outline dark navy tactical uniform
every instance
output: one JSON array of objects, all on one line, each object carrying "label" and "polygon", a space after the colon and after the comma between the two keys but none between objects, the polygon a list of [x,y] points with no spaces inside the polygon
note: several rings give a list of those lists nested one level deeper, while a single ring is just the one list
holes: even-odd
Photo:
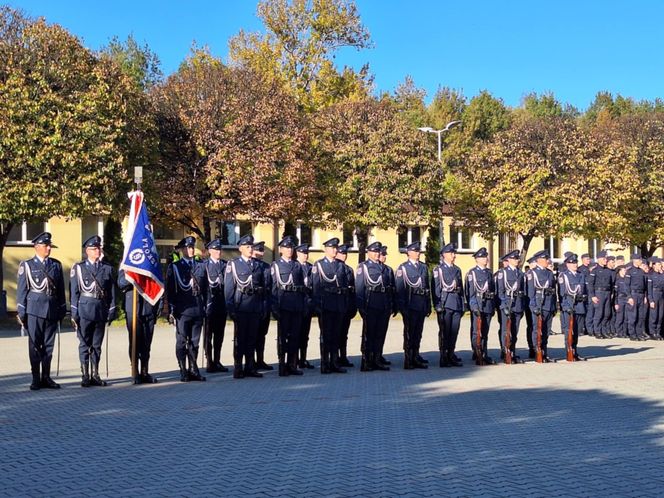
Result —
[{"label": "dark navy tactical uniform", "polygon": [[[650,309],[649,312],[649,333],[652,339],[658,340],[662,340],[662,324],[664,321],[664,273],[653,271],[648,274],[648,297]],[[656,259],[656,263],[662,260]]]},{"label": "dark navy tactical uniform", "polygon": [[[493,361],[488,355],[487,345],[489,328],[494,311],[495,285],[491,269],[477,266],[470,270],[466,276],[466,285],[465,287],[468,306],[472,314],[470,330],[471,344],[473,350],[478,364],[493,363]],[[475,257],[486,257],[486,249],[482,253],[481,250],[475,253]]]},{"label": "dark navy tactical uniform", "polygon": [[[302,317],[305,311],[306,301],[306,291],[302,266],[296,260],[280,258],[271,264],[271,278],[272,286],[271,293],[272,301],[271,306],[272,312],[276,319],[278,328],[277,341],[279,364],[279,376],[302,375],[302,371],[297,368],[299,341]],[[294,237],[286,237],[279,243],[279,247],[289,247],[294,248],[296,244]]]},{"label": "dark navy tactical uniform", "polygon": [[[534,347],[537,353],[538,345],[541,350],[544,361],[550,361],[547,354],[548,338],[551,328],[551,324],[557,308],[556,297],[556,282],[553,272],[547,268],[536,265],[530,269],[526,275],[526,285],[533,325],[532,339]],[[533,256],[529,261],[533,261],[541,257],[546,257],[548,260],[548,254],[544,251],[540,251]],[[538,335],[542,336],[541,337],[538,344]]]},{"label": "dark navy tactical uniform", "polygon": [[[389,275],[384,270],[384,266],[380,262],[369,259],[358,265],[355,278],[355,285],[357,308],[363,320],[362,349],[361,371],[382,370],[390,370],[387,366],[382,363],[381,359],[383,334],[389,323],[389,317],[393,310],[392,295],[389,288]],[[378,254],[383,246],[378,242],[374,242],[367,247],[367,251]]]},{"label": "dark navy tactical uniform", "polygon": [[[273,367],[265,362],[264,357],[266,338],[269,331],[270,321],[270,300],[272,284],[271,281],[271,266],[261,258],[254,256],[252,260],[264,274],[265,286],[266,291],[263,295],[264,299],[264,303],[263,307],[264,311],[260,319],[259,327],[256,339],[256,368],[259,370],[273,370]],[[265,242],[261,241],[256,243],[252,246],[255,252],[258,251],[262,253],[265,251]]]},{"label": "dark navy tactical uniform", "polygon": [[149,364],[151,348],[156,320],[161,312],[163,302],[161,298],[154,306],[137,292],[136,298],[137,308],[133,309],[134,285],[126,279],[125,271],[121,269],[118,273],[118,286],[124,295],[123,302],[123,307],[125,311],[125,318],[129,341],[129,357],[132,362],[132,347],[133,333],[132,335],[134,313],[136,310],[136,348],[138,377],[134,379],[134,383],[156,383],[157,381],[149,372]]},{"label": "dark navy tactical uniform", "polygon": [[[304,278],[305,288],[305,307],[302,314],[301,325],[299,337],[298,367],[312,369],[315,367],[307,361],[307,353],[312,317],[314,310],[312,295],[313,288],[312,279],[312,271],[313,265],[307,261],[298,263],[301,265]],[[296,247],[296,253],[300,252],[308,254],[309,250],[308,245],[304,244]]]},{"label": "dark navy tactical uniform", "polygon": [[[582,327],[585,320],[587,293],[586,283],[584,275],[578,271],[574,272],[569,269],[561,270],[558,277],[559,296],[561,313],[561,331],[564,336],[566,349],[571,349],[575,360],[580,359],[577,349],[579,331]],[[568,258],[565,260],[569,262],[577,260],[576,258]]]},{"label": "dark navy tactical uniform", "polygon": [[[458,266],[444,262],[434,269],[431,284],[433,305],[438,317],[439,337],[440,367],[461,366],[461,362],[455,354],[455,349],[459,331],[461,318],[465,310],[463,295],[463,282],[461,270]],[[441,254],[447,251],[451,252],[455,250],[452,244],[448,244],[441,250]]]},{"label": "dark navy tactical uniform", "polygon": [[[633,300],[632,304],[628,303],[626,309],[626,314],[629,336],[638,340],[646,340],[646,335],[645,326],[646,322],[647,304],[646,300],[647,288],[647,279],[646,275],[642,269],[631,264],[627,268],[625,279],[629,290],[629,299]],[[632,260],[636,259],[633,254]]]},{"label": "dark navy tactical uniform", "polygon": [[[425,318],[431,313],[431,303],[429,275],[426,263],[409,259],[398,267],[396,273],[396,295],[398,308],[403,317],[404,327],[404,369],[421,368],[427,368],[426,363],[422,362],[418,357]],[[407,251],[421,252],[419,241],[407,246]]]},{"label": "dark navy tactical uniform", "polygon": [[[234,378],[253,377],[263,377],[257,372],[254,358],[257,338],[262,320],[269,311],[266,307],[266,294],[269,299],[269,283],[262,265],[257,264],[254,258],[246,259],[241,256],[232,260],[227,264],[224,285],[224,290],[227,310],[235,325],[234,350]],[[246,236],[239,240],[239,245],[253,245],[253,237]]]},{"label": "dark navy tactical uniform", "polygon": [[[346,371],[337,364],[338,359],[339,343],[344,319],[347,312],[347,295],[349,291],[349,284],[347,280],[347,274],[343,265],[338,259],[331,260],[325,257],[316,262],[312,269],[313,300],[321,331],[321,373],[340,372]],[[338,239],[334,238],[324,243],[333,246],[338,246]]]},{"label": "dark navy tactical uniform", "polygon": [[[201,376],[197,363],[201,331],[203,326],[207,301],[207,277],[204,263],[192,258],[181,257],[181,259],[169,265],[167,271],[167,283],[166,287],[167,297],[170,313],[175,320],[176,326],[176,356],[180,371],[181,381],[185,382],[190,380],[204,381],[205,377]],[[195,246],[195,237],[188,237],[179,243],[178,248]]]},{"label": "dark navy tactical uniform", "polygon": [[630,293],[628,281],[625,277],[621,277],[616,271],[614,287],[614,312],[615,316],[614,325],[617,337],[623,338],[628,337],[628,332],[626,312],[626,308]]},{"label": "dark navy tactical uniform", "polygon": [[[79,342],[79,355],[82,372],[82,384],[85,388],[90,385],[106,385],[99,376],[98,368],[101,357],[102,347],[106,324],[111,322],[117,317],[116,302],[116,276],[115,269],[108,263],[99,260],[95,262],[87,259],[73,265],[70,275],[70,298],[71,316],[76,325]],[[101,247],[101,237],[93,236],[84,243],[84,247]]]},{"label": "dark navy tactical uniform", "polygon": [[[348,360],[347,350],[348,334],[351,322],[358,312],[357,308],[355,292],[355,277],[353,269],[343,261],[337,258],[343,266],[346,276],[346,280],[348,287],[348,291],[345,295],[345,311],[341,327],[341,332],[339,342],[339,358],[338,362],[341,367],[351,367],[355,366]],[[348,245],[343,244],[338,247],[338,254],[347,254],[349,249]]]},{"label": "dark navy tactical uniform", "polygon": [[[228,372],[228,368],[221,363],[221,351],[224,338],[227,318],[226,306],[224,292],[224,279],[227,261],[223,259],[216,260],[210,257],[203,262],[207,278],[207,300],[205,313],[206,317],[204,339],[204,345],[207,362],[207,373],[220,372]],[[214,249],[221,250],[222,246],[220,239],[216,239],[207,244],[208,249]]]},{"label": "dark navy tactical uniform", "polygon": [[[502,311],[501,318],[503,323],[501,328],[502,332],[502,338],[501,342],[503,349],[503,353],[506,353],[508,344],[511,354],[513,363],[517,361],[516,348],[520,323],[526,309],[526,296],[525,275],[518,267],[509,266],[498,271],[496,277],[496,291],[498,295],[499,306]],[[514,251],[506,256],[511,256],[515,258],[519,257],[519,251]]]},{"label": "dark navy tactical uniform", "polygon": [[[36,390],[42,387],[51,388],[59,388],[58,384],[53,381],[50,376],[50,369],[58,323],[64,318],[66,311],[66,301],[62,265],[58,260],[48,257],[42,260],[36,255],[31,259],[22,261],[18,268],[17,294],[16,298],[18,318],[27,330],[29,346],[29,356],[33,380],[30,389]],[[45,232],[33,239],[33,244],[42,244],[51,245],[51,233]]]},{"label": "dark navy tactical uniform", "polygon": [[[597,264],[589,272],[587,283],[589,302],[592,306],[593,310],[593,334],[599,338],[607,338],[611,336],[612,322],[612,293],[614,285],[615,272],[603,265]],[[597,298],[598,302],[594,303],[591,298]]]}]

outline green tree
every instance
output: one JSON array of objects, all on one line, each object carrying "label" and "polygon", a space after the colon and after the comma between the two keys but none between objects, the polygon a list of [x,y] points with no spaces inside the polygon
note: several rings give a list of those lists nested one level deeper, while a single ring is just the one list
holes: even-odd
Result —
[{"label": "green tree", "polygon": [[[121,206],[124,192],[129,185],[127,172],[132,158],[131,133],[140,117],[134,114],[142,95],[116,64],[100,60],[62,27],[31,19],[6,6],[0,9],[0,101],[0,222],[3,228],[0,234],[0,257],[12,226],[25,220],[47,219],[53,216],[79,217],[90,214],[105,215]],[[0,287],[4,278],[0,272]]]},{"label": "green tree", "polygon": [[426,96],[426,91],[416,86],[412,77],[408,75],[397,87],[392,98],[396,107],[406,120],[415,128],[429,126],[429,119],[426,106],[424,100]]},{"label": "green tree", "polygon": [[386,228],[409,224],[426,224],[439,213],[440,189],[439,166],[423,134],[413,127],[394,107],[391,101],[368,98],[360,102],[349,100],[337,103],[322,111],[316,117],[315,126],[320,140],[317,164],[325,171],[327,183],[325,187],[328,192],[324,208],[328,223],[336,224],[346,223],[356,228],[361,261],[371,227]]},{"label": "green tree", "polygon": [[101,53],[109,57],[143,90],[148,90],[161,81],[164,75],[161,70],[159,57],[151,50],[146,43],[142,46],[138,44],[134,37],[130,34],[126,40],[122,41],[117,37],[113,37],[107,46],[101,49]]},{"label": "green tree", "polygon": [[366,93],[371,83],[366,66],[358,73],[347,67],[341,73],[333,66],[333,58],[340,48],[351,47],[359,50],[371,46],[369,33],[362,23],[355,3],[351,0],[265,0],[258,3],[257,14],[265,26],[265,33],[248,33],[242,30],[229,41],[231,63],[251,69],[270,81],[276,80],[290,88],[300,105],[307,110],[313,110],[324,105],[328,105],[333,101],[353,95]]}]

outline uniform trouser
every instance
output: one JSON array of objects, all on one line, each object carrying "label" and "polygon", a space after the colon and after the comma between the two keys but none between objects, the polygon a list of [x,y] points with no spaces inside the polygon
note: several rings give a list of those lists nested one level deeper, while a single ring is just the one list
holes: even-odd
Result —
[{"label": "uniform trouser", "polygon": [[196,359],[198,356],[201,331],[203,324],[203,317],[183,316],[177,319],[176,326],[176,356],[179,362],[184,362],[188,356],[192,359]]},{"label": "uniform trouser", "polygon": [[270,324],[270,317],[268,313],[268,316],[264,318],[261,317],[259,321],[259,325],[256,337],[255,346],[256,356],[258,362],[264,361],[264,356],[266,337],[268,333]]},{"label": "uniform trouser", "polygon": [[[151,315],[145,316],[138,316],[136,322],[136,337],[137,341],[136,348],[137,359],[143,364],[149,361],[155,323],[155,318]],[[133,337],[132,330],[132,318],[130,315],[126,315],[126,324],[128,332],[129,348],[129,355],[131,361],[132,359],[132,341]]]},{"label": "uniform trouser", "polygon": [[664,320],[664,298],[658,298],[653,301],[655,305],[655,308],[649,307],[649,333],[651,336],[660,337],[662,336],[662,324]]},{"label": "uniform trouser", "polygon": [[585,321],[585,314],[571,313],[561,311],[560,317],[561,325],[561,331],[564,336],[565,347],[566,349],[570,347],[569,340],[570,342],[570,322],[573,314],[571,336],[571,348],[576,352],[578,341],[579,329],[580,331]]},{"label": "uniform trouser", "polygon": [[365,335],[363,347],[364,353],[371,354],[381,355],[386,331],[390,316],[390,310],[373,309],[369,308],[366,312],[363,322],[363,330]]},{"label": "uniform trouser", "polygon": [[205,330],[204,338],[205,342],[204,346],[208,364],[220,362],[222,345],[224,339],[227,317],[227,313],[219,313],[210,315],[206,319],[205,326],[207,330]]},{"label": "uniform trouser", "polygon": [[254,356],[256,348],[257,337],[263,320],[261,313],[243,312],[236,312],[234,322],[234,360],[236,367],[241,367],[244,357],[245,363],[245,369],[250,370],[254,368]]},{"label": "uniform trouser", "polygon": [[629,335],[632,337],[641,337],[645,336],[645,323],[648,304],[643,302],[645,295],[642,293],[633,293],[631,297],[635,300],[633,305],[627,304],[626,309],[626,315]]},{"label": "uniform trouser", "polygon": [[347,346],[349,329],[352,318],[349,314],[345,314],[342,319],[341,327],[340,332],[339,339],[339,343],[340,357],[345,358],[347,355]]},{"label": "uniform trouser", "polygon": [[596,337],[601,335],[606,336],[610,335],[611,331],[612,308],[610,291],[597,291],[596,296],[599,300],[598,304],[592,303],[594,318],[593,330]]},{"label": "uniform trouser", "polygon": [[615,310],[614,308],[614,326],[616,333],[619,337],[627,337],[628,335],[626,315],[626,311],[627,303],[626,299],[619,299],[617,303],[619,309]]},{"label": "uniform trouser", "polygon": [[90,360],[93,364],[98,365],[101,359],[102,345],[105,333],[106,322],[102,321],[91,321],[80,317],[77,333],[79,341],[79,356],[81,363],[86,363]]},{"label": "uniform trouser", "polygon": [[285,362],[289,365],[293,365],[297,362],[297,358],[299,346],[299,337],[301,328],[302,316],[302,312],[298,311],[292,311],[280,310],[277,324],[278,330],[278,351],[280,364]]},{"label": "uniform trouser", "polygon": [[540,346],[543,352],[546,353],[548,344],[548,338],[551,328],[553,313],[548,311],[542,311],[538,317],[532,310],[531,312],[533,324],[532,338],[533,348],[537,351],[538,338],[540,323],[541,321],[541,335]]},{"label": "uniform trouser", "polygon": [[471,333],[471,345],[473,350],[477,355],[481,354],[483,357],[487,355],[487,349],[488,335],[492,314],[481,312],[479,316],[471,313],[471,325],[470,329]]},{"label": "uniform trouser", "polygon": [[407,351],[413,351],[418,352],[420,347],[424,323],[426,316],[425,312],[409,310],[404,318],[404,349]]},{"label": "uniform trouser", "polygon": [[504,333],[503,326],[504,328],[502,317],[503,312],[502,311],[500,307],[496,306],[496,311],[497,319],[499,327],[497,332],[500,345],[501,351],[504,349],[503,346],[503,339]]},{"label": "uniform trouser", "polygon": [[39,364],[46,366],[50,365],[53,353],[56,334],[58,326],[58,321],[41,318],[32,315],[28,315],[27,324],[27,329],[29,340],[29,357],[32,368],[38,368]]},{"label": "uniform trouser", "polygon": [[589,298],[589,306],[587,306],[587,312],[585,316],[585,329],[587,334],[593,336],[595,335],[594,317],[595,311],[595,306]]},{"label": "uniform trouser", "polygon": [[[509,317],[506,312],[501,312],[502,325],[501,329],[502,335],[501,342],[501,346],[506,352],[507,346],[507,335],[509,332],[510,349],[513,354],[515,353],[520,323],[523,316],[523,312],[512,312]],[[508,319],[510,323],[508,328]]]},{"label": "uniform trouser", "polygon": [[457,340],[460,326],[460,322],[462,314],[460,311],[451,310],[446,308],[443,312],[437,313],[439,329],[439,347],[441,354],[453,354],[455,350]]},{"label": "uniform trouser", "polygon": [[532,338],[533,336],[533,315],[528,308],[524,313],[526,321],[526,337],[529,351],[533,351],[535,347],[534,346]]},{"label": "uniform trouser", "polygon": [[312,317],[311,313],[305,312],[302,316],[300,324],[299,343],[299,360],[304,361],[306,360]]},{"label": "uniform trouser", "polygon": [[343,312],[323,310],[320,313],[318,318],[320,330],[321,358],[322,363],[326,363],[335,358],[339,349],[339,341],[341,333],[344,316]]}]

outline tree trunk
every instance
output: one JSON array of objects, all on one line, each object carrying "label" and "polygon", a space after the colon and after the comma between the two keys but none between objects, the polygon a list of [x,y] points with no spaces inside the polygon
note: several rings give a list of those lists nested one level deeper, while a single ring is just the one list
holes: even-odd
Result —
[{"label": "tree trunk", "polygon": [[366,258],[366,249],[368,242],[369,232],[369,228],[365,227],[356,227],[356,233],[358,244],[358,263],[364,262]]},{"label": "tree trunk", "polygon": [[639,247],[642,255],[646,259],[651,257],[660,246],[656,240],[652,240],[647,242],[642,243]]},{"label": "tree trunk", "polygon": [[203,218],[203,229],[204,233],[203,235],[204,240],[204,244],[206,244],[211,241],[211,221],[209,217],[205,216]]}]

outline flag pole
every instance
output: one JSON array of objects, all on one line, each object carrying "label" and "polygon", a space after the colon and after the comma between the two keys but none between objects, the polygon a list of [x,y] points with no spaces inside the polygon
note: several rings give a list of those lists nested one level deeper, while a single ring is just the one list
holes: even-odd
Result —
[{"label": "flag pole", "polygon": [[132,294],[132,363],[132,377],[135,381],[138,376],[137,355],[137,292],[136,287],[134,284]]}]

